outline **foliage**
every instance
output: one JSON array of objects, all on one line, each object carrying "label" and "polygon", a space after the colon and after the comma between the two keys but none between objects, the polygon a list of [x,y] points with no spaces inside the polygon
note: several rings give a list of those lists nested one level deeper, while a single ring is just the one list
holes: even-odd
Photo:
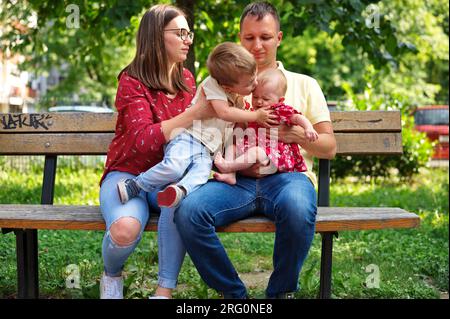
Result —
[{"label": "foliage", "polygon": [[[348,0],[338,2],[279,0],[271,2],[279,9],[285,39],[279,51],[279,57],[290,70],[310,75],[319,80],[328,100],[341,100],[346,93],[342,86],[348,83],[357,93],[362,93],[366,87],[371,87],[377,95],[398,94],[407,98],[411,106],[430,103],[448,103],[448,2],[440,0],[423,1],[413,0],[406,2],[398,0],[392,1]],[[67,1],[50,2],[41,0],[2,1],[0,8],[0,25],[3,29],[0,38],[2,50],[23,53],[28,59],[21,67],[38,75],[44,75],[53,68],[61,69],[63,81],[57,87],[53,87],[39,103],[44,107],[63,101],[68,96],[76,93],[81,101],[97,100],[112,105],[118,72],[129,63],[134,54],[134,39],[142,13],[156,2],[147,0],[140,0],[125,4],[114,0],[70,1],[79,8],[79,28],[68,26],[72,14]],[[196,31],[196,38],[186,65],[197,74],[197,81],[202,80],[206,75],[205,61],[210,50],[218,43],[224,41],[237,41],[240,14],[248,1],[238,0],[209,1],[177,0],[176,4],[188,11],[191,27]]]},{"label": "foliage", "polygon": [[[70,23],[73,13],[67,1],[50,2],[42,0],[29,0],[21,2],[10,1],[2,1],[0,12],[0,25],[6,25],[5,31],[0,38],[3,47],[14,52],[19,52],[30,58],[23,68],[31,68],[38,74],[53,67],[62,68],[64,80],[62,84],[52,90],[43,104],[48,105],[70,92],[76,91],[82,98],[89,99],[98,98],[110,105],[115,88],[116,75],[131,59],[134,54],[134,37],[142,13],[155,2],[140,0],[126,3],[114,0],[83,1],[79,0],[69,3],[79,8],[79,27],[72,27]],[[415,48],[408,43],[400,41],[392,22],[383,14],[371,16],[371,10],[369,6],[377,2],[373,0],[344,0],[339,2],[279,0],[272,3],[279,8],[284,32],[293,36],[301,35],[308,27],[316,34],[322,31],[333,37],[339,35],[343,45],[361,50],[376,67],[380,68],[388,63],[398,64],[400,57],[408,52],[416,52]],[[177,0],[175,4],[186,8],[197,35],[193,51],[196,58],[190,57],[188,65],[192,71],[196,60],[199,79],[204,77],[206,57],[214,45],[225,40],[237,41],[239,17],[248,1],[236,0],[208,1]],[[380,26],[375,28],[372,20],[376,16]],[[29,22],[35,18],[36,23]]]},{"label": "foliage", "polygon": [[[32,0],[28,1],[2,1],[3,10],[0,11],[0,24],[5,25],[6,31],[0,38],[3,48],[25,55],[28,59],[21,67],[27,70],[32,70],[38,75],[44,75],[54,67],[62,72],[63,81],[59,86],[51,89],[48,95],[41,101],[41,105],[46,107],[62,100],[69,94],[74,93],[79,94],[81,100],[96,100],[111,105],[111,97],[115,94],[116,84],[116,76],[134,54],[131,49],[137,24],[137,19],[132,17],[141,13],[146,1],[119,2],[115,1],[53,1]],[[75,13],[68,4],[78,6],[79,12],[79,25],[72,24],[72,17]]]},{"label": "foliage", "polygon": [[417,105],[431,103],[437,103],[448,104],[449,52],[448,22],[449,12],[449,2],[437,0],[426,1],[410,0],[406,4],[402,1],[384,1],[380,4],[380,8],[389,17],[397,31],[397,35],[401,41],[413,44],[418,50],[417,54],[405,54],[399,67],[391,72],[379,72],[373,77],[380,83],[380,92],[393,92],[409,98],[409,100]]},{"label": "foliage", "polygon": [[416,53],[404,53],[396,64],[389,63],[384,67],[377,67],[361,48],[344,43],[342,34],[331,34],[318,30],[308,25],[300,36],[293,36],[285,32],[284,40],[279,50],[279,57],[288,69],[313,76],[318,80],[328,100],[342,100],[346,94],[343,85],[348,85],[356,92],[362,94],[368,88],[381,97],[387,95],[400,95],[406,98],[411,108],[418,105],[438,103],[448,104],[448,58],[449,54],[448,23],[449,1],[436,0],[423,2],[419,0],[403,1],[382,1],[376,4],[379,12],[389,20],[402,42],[411,43],[418,49]]},{"label": "foliage", "polygon": [[403,116],[402,121],[402,127],[403,125],[402,133],[403,153],[399,159],[390,165],[398,169],[400,176],[410,179],[413,175],[418,173],[420,168],[425,167],[426,163],[430,160],[433,150],[434,143],[430,142],[426,137],[426,133],[416,131],[414,128],[414,121],[413,117],[407,116]]}]

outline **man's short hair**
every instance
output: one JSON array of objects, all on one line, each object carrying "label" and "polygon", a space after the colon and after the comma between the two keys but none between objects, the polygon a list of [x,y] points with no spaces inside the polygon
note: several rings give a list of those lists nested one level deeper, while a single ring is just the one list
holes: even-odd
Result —
[{"label": "man's short hair", "polygon": [[207,61],[207,68],[211,77],[212,76],[220,85],[227,85],[231,86],[239,83],[240,76],[245,75],[252,75],[256,73],[257,65],[253,55],[242,46],[232,42],[225,42],[216,46],[209,55]]},{"label": "man's short hair", "polygon": [[242,14],[240,18],[240,27],[242,30],[242,24],[244,20],[247,16],[251,16],[256,17],[258,21],[262,19],[268,14],[272,15],[276,22],[277,23],[278,31],[280,31],[280,19],[277,11],[275,7],[271,4],[267,2],[252,2],[245,7]]},{"label": "man's short hair", "polygon": [[287,89],[287,79],[283,72],[281,70],[277,69],[267,69],[259,73],[257,77],[258,85],[264,85],[268,83],[275,83],[277,89],[277,93],[281,96],[283,97],[286,93]]}]

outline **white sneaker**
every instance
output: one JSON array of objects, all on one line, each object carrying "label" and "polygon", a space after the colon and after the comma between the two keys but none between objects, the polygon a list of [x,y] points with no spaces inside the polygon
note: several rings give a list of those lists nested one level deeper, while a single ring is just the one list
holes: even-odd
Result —
[{"label": "white sneaker", "polygon": [[113,277],[107,276],[104,272],[103,274],[100,283],[100,299],[123,299],[123,278],[122,276],[118,277]]}]

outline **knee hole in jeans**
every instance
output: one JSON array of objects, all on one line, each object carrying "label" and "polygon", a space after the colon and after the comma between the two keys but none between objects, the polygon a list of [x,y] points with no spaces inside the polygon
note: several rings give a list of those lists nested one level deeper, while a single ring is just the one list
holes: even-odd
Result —
[{"label": "knee hole in jeans", "polygon": [[116,245],[121,246],[127,246],[131,244],[136,241],[140,233],[141,229],[141,224],[137,218],[131,217],[121,217],[111,225],[109,230],[111,239]]}]

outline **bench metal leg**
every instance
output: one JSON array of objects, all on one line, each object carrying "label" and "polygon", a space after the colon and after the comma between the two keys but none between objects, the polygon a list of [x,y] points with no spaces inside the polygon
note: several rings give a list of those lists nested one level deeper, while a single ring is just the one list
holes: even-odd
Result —
[{"label": "bench metal leg", "polygon": [[321,265],[320,274],[320,286],[319,299],[331,299],[331,292],[332,270],[332,258],[333,238],[334,232],[325,232],[321,233],[322,239]]},{"label": "bench metal leg", "polygon": [[39,294],[38,275],[38,245],[37,230],[15,230],[16,240],[17,266],[18,290],[18,298],[23,299],[27,299],[38,298]]},{"label": "bench metal leg", "polygon": [[[335,232],[321,232],[322,240],[321,265],[320,274],[320,284],[319,299],[331,299],[332,264],[333,235],[338,234]],[[319,159],[319,176],[318,199],[318,206],[328,207],[330,202],[330,160],[324,159]]]},{"label": "bench metal leg", "polygon": [[[25,229],[21,230],[15,230],[16,238],[17,269],[18,285],[18,298],[24,299],[39,298],[39,282],[38,245],[38,235],[37,230]],[[53,205],[53,200],[57,161],[57,155],[46,155],[45,157],[43,181],[41,197],[41,204]]]}]

